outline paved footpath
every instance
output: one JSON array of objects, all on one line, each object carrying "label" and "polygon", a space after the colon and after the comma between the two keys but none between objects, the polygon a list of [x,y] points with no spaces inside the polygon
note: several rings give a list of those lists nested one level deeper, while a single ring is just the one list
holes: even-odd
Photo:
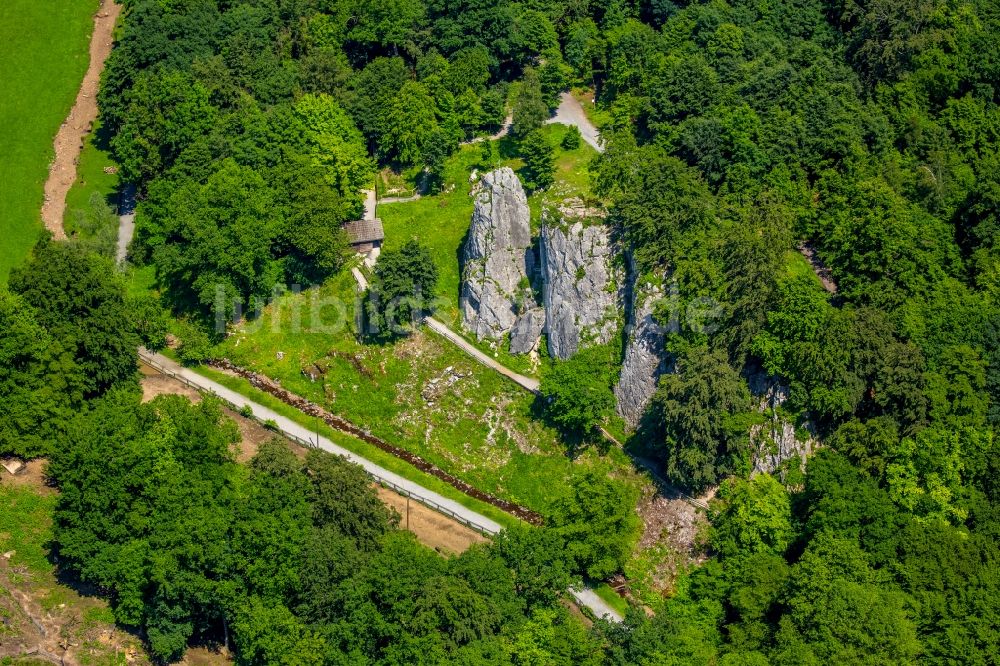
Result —
[{"label": "paved footpath", "polygon": [[519,374],[504,366],[477,348],[441,322],[431,317],[426,317],[425,322],[429,328],[447,339],[480,363],[492,369],[510,379],[523,388],[536,394],[539,389],[539,380]]},{"label": "paved footpath", "polygon": [[[163,355],[140,349],[139,355],[141,360],[151,362],[154,367],[181,378],[202,391],[213,393],[239,410],[249,406],[256,418],[266,421],[271,420],[276,424],[279,431],[294,438],[312,442],[319,448],[331,453],[343,456],[352,462],[359,465],[374,476],[385,480],[414,495],[434,502],[466,520],[478,525],[486,532],[494,534],[503,529],[498,523],[458,503],[382,467],[334,443],[328,439],[260,404],[212,380],[184,367]],[[591,590],[585,588],[581,590],[570,589],[571,593],[578,603],[589,608],[597,617],[605,617],[610,620],[620,622],[623,618]]]},{"label": "paved footpath", "polygon": [[[538,379],[522,375],[511,370],[487,355],[471,344],[460,335],[452,330],[439,320],[429,316],[424,319],[425,324],[432,330],[443,337],[478,362],[508,378],[524,389],[533,393],[537,393],[540,385]],[[369,285],[367,280],[359,268],[352,268],[352,274],[361,290],[366,290]]]},{"label": "paved footpath", "polygon": [[604,153],[604,148],[601,144],[599,132],[587,116],[579,101],[568,92],[564,92],[561,96],[559,105],[554,116],[546,120],[546,124],[555,124],[573,125],[579,128],[582,139],[600,153]]},{"label": "paved footpath", "polygon": [[119,217],[119,227],[116,251],[116,261],[119,265],[125,262],[128,249],[134,235],[135,210],[136,204],[135,198],[136,194],[136,187],[130,184],[125,186],[120,194]]}]

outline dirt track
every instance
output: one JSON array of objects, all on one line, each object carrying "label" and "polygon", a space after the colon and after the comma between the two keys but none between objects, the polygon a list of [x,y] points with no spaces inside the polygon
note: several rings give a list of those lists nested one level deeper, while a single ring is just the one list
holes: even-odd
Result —
[{"label": "dirt track", "polygon": [[112,0],[102,0],[101,6],[94,17],[94,28],[90,44],[90,63],[70,113],[58,131],[54,141],[55,156],[50,166],[49,174],[44,187],[44,201],[41,212],[43,223],[56,239],[66,238],[63,226],[66,195],[76,179],[77,164],[83,144],[83,138],[89,133],[98,113],[96,96],[98,91],[100,76],[113,44],[113,31],[122,8]]}]

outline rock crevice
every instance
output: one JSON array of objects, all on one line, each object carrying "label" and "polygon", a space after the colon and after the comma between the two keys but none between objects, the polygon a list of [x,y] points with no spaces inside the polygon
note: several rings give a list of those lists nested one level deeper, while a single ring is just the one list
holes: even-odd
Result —
[{"label": "rock crevice", "polygon": [[752,426],[750,433],[753,450],[752,455],[752,474],[781,472],[791,460],[798,459],[800,467],[804,468],[806,460],[819,445],[810,423],[807,419],[798,430],[778,409],[789,398],[789,387],[776,379],[763,373],[753,373],[747,377],[751,393],[758,401],[757,410],[767,416],[767,423]]},{"label": "rock crevice", "polygon": [[666,330],[655,320],[653,312],[655,303],[664,296],[662,284],[657,282],[640,280],[632,266],[630,317],[625,332],[626,339],[619,380],[614,389],[617,413],[633,428],[638,425],[656,389],[660,376],[672,369],[672,359],[665,352],[664,346]]}]

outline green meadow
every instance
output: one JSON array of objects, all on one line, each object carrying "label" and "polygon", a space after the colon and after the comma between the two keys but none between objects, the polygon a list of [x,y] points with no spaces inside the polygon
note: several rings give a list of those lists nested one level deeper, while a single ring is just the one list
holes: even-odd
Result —
[{"label": "green meadow", "polygon": [[8,0],[0,4],[0,88],[0,250],[0,282],[5,282],[10,269],[26,256],[42,229],[39,213],[43,198],[43,188],[49,163],[53,156],[52,142],[59,127],[71,108],[89,61],[89,40],[93,25],[92,16],[100,4],[95,0],[62,0],[46,2],[35,0]]}]

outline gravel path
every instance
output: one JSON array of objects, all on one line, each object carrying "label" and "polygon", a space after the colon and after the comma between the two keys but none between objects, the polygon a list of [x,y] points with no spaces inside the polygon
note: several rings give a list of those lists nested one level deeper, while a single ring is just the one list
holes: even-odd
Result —
[{"label": "gravel path", "polygon": [[564,92],[561,96],[555,115],[547,120],[546,124],[560,124],[577,126],[584,141],[601,153],[605,151],[600,142],[599,130],[593,124],[586,115],[580,103],[568,92]]},{"label": "gravel path", "polygon": [[614,609],[596,594],[592,589],[584,587],[579,589],[574,588],[570,588],[569,591],[579,605],[589,608],[598,618],[602,618],[619,623],[623,621],[623,617]]},{"label": "gravel path", "polygon": [[98,114],[97,95],[101,73],[106,59],[112,50],[114,26],[123,7],[112,0],[104,0],[94,18],[94,27],[90,44],[90,64],[82,82],[75,102],[67,118],[60,127],[54,140],[55,156],[50,166],[49,174],[44,187],[44,201],[41,211],[41,216],[45,226],[57,240],[66,239],[63,223],[66,196],[77,177],[77,163],[82,149],[84,136],[88,134]]},{"label": "gravel path", "polygon": [[508,114],[498,131],[492,135],[485,137],[476,137],[470,140],[461,142],[459,146],[472,145],[488,140],[493,141],[501,139],[509,133],[513,120],[512,114]]},{"label": "gravel path", "polygon": [[367,220],[371,220],[377,217],[376,213],[377,201],[376,191],[373,188],[368,190],[363,190],[363,194],[365,195],[364,208],[364,215],[363,219]]}]

